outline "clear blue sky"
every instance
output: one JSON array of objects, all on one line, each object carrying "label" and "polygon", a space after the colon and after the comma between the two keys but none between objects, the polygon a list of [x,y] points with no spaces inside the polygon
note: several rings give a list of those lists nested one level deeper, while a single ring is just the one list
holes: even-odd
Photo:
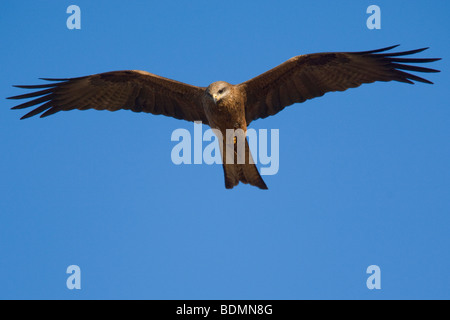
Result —
[{"label": "clear blue sky", "polygon": [[[280,170],[276,176],[265,176],[269,192],[245,185],[225,191],[222,166],[194,165],[175,166],[170,160],[172,131],[179,128],[194,129],[190,123],[169,118],[129,112],[71,111],[43,119],[18,120],[25,112],[11,111],[14,101],[0,99],[0,298],[80,299],[341,299],[450,298],[450,173],[449,38],[449,1],[149,1],[2,1],[0,5],[1,58],[0,97],[26,93],[12,84],[41,84],[39,77],[74,77],[114,70],[139,69],[203,87],[219,79],[238,84],[271,68],[295,55],[325,51],[362,51],[398,44],[405,50],[431,46],[421,57],[440,57],[445,59],[432,65],[443,72],[426,76],[436,84],[375,83],[292,106],[277,115],[251,124],[253,128],[280,129]],[[82,290],[73,292],[66,288],[66,267],[78,264],[82,273]],[[372,292],[366,288],[366,268],[371,265],[381,266],[382,290]],[[368,30],[366,8],[375,3],[382,9],[382,30]],[[81,7],[81,30],[66,29],[67,7],[73,3]]]}]

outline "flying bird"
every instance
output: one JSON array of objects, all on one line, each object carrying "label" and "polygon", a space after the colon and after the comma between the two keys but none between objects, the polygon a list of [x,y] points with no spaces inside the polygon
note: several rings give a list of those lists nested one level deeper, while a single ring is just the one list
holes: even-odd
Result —
[{"label": "flying bird", "polygon": [[225,183],[225,188],[230,189],[242,182],[264,189],[268,188],[253,162],[246,138],[245,142],[245,162],[226,162],[227,151],[236,160],[237,152],[237,141],[226,141],[226,129],[247,131],[247,127],[252,121],[274,115],[288,106],[321,96],[328,92],[341,91],[357,87],[365,83],[396,81],[412,84],[416,81],[433,84],[428,80],[405,71],[432,73],[440,70],[416,66],[410,63],[426,63],[441,60],[434,58],[407,58],[403,57],[419,53],[429,48],[394,53],[388,52],[398,46],[392,46],[376,50],[360,52],[337,52],[306,54],[294,57],[274,68],[252,79],[237,85],[233,85],[223,81],[215,82],[207,87],[198,87],[137,70],[115,71],[75,78],[57,79],[45,79],[53,83],[38,85],[20,85],[15,87],[30,89],[41,89],[30,93],[14,96],[7,99],[34,99],[11,108],[22,109],[40,105],[20,119],[28,118],[40,114],[42,118],[61,111],[93,109],[115,111],[122,109],[168,116],[189,121],[199,121],[222,133],[222,154]]}]

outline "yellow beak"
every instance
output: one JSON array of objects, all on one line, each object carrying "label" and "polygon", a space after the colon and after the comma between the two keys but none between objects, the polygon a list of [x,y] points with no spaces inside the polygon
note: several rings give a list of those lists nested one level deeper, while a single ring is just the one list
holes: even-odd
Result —
[{"label": "yellow beak", "polygon": [[217,94],[213,94],[213,99],[215,103],[217,102],[218,98]]}]

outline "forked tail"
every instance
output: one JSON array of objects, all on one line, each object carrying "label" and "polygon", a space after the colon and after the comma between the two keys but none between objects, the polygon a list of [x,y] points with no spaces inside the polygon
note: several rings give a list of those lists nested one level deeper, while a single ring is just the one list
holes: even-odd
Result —
[{"label": "forked tail", "polygon": [[[241,182],[245,184],[248,184],[259,187],[261,189],[268,189],[257,168],[253,160],[247,140],[248,139],[244,139],[245,143],[245,163],[239,165],[238,158],[238,144],[234,143],[234,148],[230,146],[226,147],[225,141],[224,143],[222,156],[223,158],[223,165],[225,181],[225,188],[230,189],[237,185]],[[234,160],[232,164],[228,164],[226,154],[226,150],[234,153]]]}]

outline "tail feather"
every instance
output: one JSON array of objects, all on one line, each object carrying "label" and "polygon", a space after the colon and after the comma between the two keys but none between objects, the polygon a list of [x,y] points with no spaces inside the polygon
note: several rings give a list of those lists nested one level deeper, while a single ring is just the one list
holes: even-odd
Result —
[{"label": "tail feather", "polygon": [[225,181],[225,186],[227,189],[231,189],[240,183],[248,184],[259,187],[261,189],[268,189],[268,188],[261,176],[253,160],[248,143],[246,138],[245,140],[245,164],[238,164],[237,159],[237,149],[235,145],[234,150],[234,164],[226,164],[226,147],[224,147],[223,158],[223,165]]}]

